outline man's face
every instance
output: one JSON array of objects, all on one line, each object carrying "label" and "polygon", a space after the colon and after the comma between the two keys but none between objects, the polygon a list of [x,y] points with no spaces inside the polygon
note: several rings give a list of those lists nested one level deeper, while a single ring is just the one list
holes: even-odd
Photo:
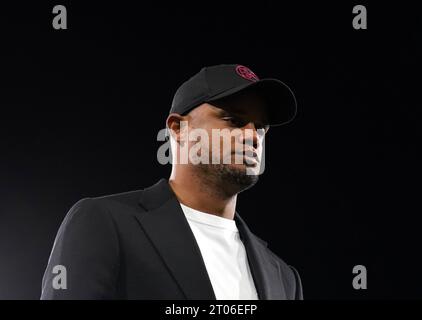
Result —
[{"label": "man's face", "polygon": [[264,102],[260,96],[252,91],[248,91],[209,103],[205,103],[192,110],[187,116],[188,130],[201,129],[207,132],[208,142],[197,140],[189,142],[189,148],[201,144],[200,152],[206,152],[210,164],[198,164],[200,169],[210,175],[218,176],[226,183],[231,183],[237,185],[241,191],[251,186],[257,182],[260,169],[264,137],[268,128]]}]

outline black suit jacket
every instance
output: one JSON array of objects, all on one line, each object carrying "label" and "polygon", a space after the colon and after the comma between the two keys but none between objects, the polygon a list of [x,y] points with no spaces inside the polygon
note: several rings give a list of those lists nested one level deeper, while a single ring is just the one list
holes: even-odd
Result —
[{"label": "black suit jacket", "polygon": [[[42,283],[42,299],[181,299],[216,300],[206,268],[196,241],[179,203],[166,179],[162,179],[147,189],[94,198],[86,198],[79,201],[71,208],[59,229]],[[302,299],[302,290],[300,278],[296,270],[284,262],[267,248],[267,243],[253,234],[236,211],[235,219],[241,238],[244,243],[259,299]],[[53,289],[53,278],[59,275],[52,270],[57,264],[66,267],[66,289]]]}]

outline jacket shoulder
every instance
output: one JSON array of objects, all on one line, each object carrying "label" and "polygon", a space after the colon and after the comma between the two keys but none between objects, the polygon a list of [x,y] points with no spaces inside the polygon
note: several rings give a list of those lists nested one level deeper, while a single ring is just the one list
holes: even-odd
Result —
[{"label": "jacket shoulder", "polygon": [[134,206],[138,205],[138,202],[142,193],[145,189],[140,189],[136,190],[130,191],[100,196],[89,198],[95,202],[99,203],[101,205],[109,205],[112,203],[129,206]]},{"label": "jacket shoulder", "polygon": [[75,203],[70,210],[68,215],[71,217],[75,214],[81,216],[89,214],[98,218],[104,218],[105,216],[109,216],[117,220],[125,216],[130,216],[134,215],[138,212],[144,210],[139,204],[140,196],[143,190],[137,190],[113,194],[94,197],[84,198]]},{"label": "jacket shoulder", "polygon": [[[111,298],[114,294],[115,282],[118,275],[120,249],[118,236],[113,219],[99,203],[90,198],[83,198],[74,204],[69,211],[63,221],[56,236],[43,278],[41,299],[84,299]],[[68,278],[66,290],[56,290],[54,286],[55,269],[59,265],[67,270]]]}]

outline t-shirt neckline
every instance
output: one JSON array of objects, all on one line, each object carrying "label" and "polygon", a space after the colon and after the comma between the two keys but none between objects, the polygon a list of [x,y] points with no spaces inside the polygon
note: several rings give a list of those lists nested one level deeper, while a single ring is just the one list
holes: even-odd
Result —
[{"label": "t-shirt neckline", "polygon": [[200,211],[192,208],[180,203],[183,211],[187,219],[200,223],[227,230],[238,232],[238,228],[237,228],[235,220],[225,218],[212,214]]}]

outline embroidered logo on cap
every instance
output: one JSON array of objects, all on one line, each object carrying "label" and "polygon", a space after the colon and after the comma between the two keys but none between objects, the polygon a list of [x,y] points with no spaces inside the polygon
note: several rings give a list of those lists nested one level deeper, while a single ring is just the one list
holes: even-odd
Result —
[{"label": "embroidered logo on cap", "polygon": [[246,67],[241,65],[236,66],[236,70],[237,74],[244,78],[244,79],[255,82],[259,80],[259,79],[256,74]]}]

